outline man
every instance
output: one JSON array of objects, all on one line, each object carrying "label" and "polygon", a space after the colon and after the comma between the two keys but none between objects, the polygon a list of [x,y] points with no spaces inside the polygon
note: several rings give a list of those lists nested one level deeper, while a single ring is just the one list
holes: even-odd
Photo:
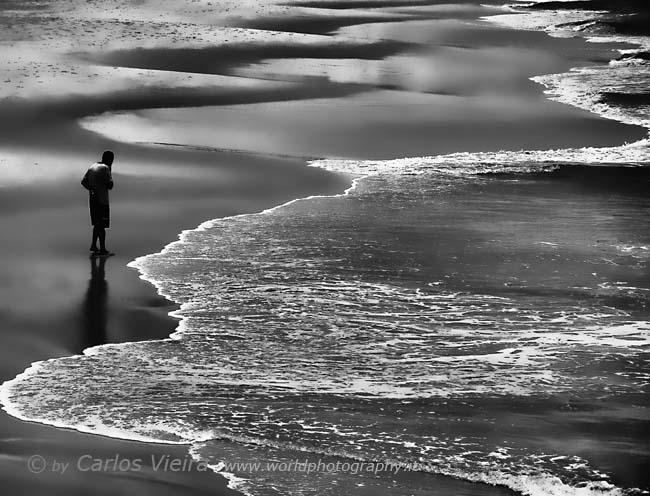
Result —
[{"label": "man", "polygon": [[[90,251],[94,254],[107,256],[112,254],[106,249],[105,242],[105,229],[110,227],[110,218],[109,195],[108,191],[113,188],[113,183],[111,171],[111,167],[114,159],[114,154],[110,151],[105,151],[102,156],[101,161],[92,165],[85,174],[81,182],[82,186],[89,191],[89,202],[91,222],[93,226],[92,240]],[[96,244],[99,240],[99,248]]]}]

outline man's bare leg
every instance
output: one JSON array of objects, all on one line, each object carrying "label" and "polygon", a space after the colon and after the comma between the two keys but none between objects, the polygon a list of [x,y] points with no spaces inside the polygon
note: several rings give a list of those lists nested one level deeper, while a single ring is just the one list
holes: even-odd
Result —
[{"label": "man's bare leg", "polygon": [[[105,245],[105,241],[106,233],[104,228],[100,226],[93,226],[93,234],[92,243],[90,249],[91,251],[100,253],[101,254],[107,254],[108,252]],[[99,241],[99,248],[97,248],[97,241]]]},{"label": "man's bare leg", "polygon": [[97,252],[100,250],[97,246],[97,242],[100,236],[99,231],[101,228],[98,226],[93,226],[92,241],[90,249],[90,251]]}]

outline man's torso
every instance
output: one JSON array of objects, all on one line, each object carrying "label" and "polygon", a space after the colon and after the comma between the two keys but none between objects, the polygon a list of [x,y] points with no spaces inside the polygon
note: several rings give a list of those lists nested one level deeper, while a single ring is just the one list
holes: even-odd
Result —
[{"label": "man's torso", "polygon": [[88,170],[86,174],[90,191],[90,194],[94,196],[94,200],[105,205],[109,203],[109,190],[112,185],[112,178],[110,169],[107,165],[99,163],[94,163]]}]

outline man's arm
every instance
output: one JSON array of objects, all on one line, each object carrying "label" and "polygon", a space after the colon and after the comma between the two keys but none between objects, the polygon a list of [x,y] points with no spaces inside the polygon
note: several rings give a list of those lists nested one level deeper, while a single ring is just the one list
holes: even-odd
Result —
[{"label": "man's arm", "polygon": [[87,171],[81,181],[81,185],[86,189],[89,190],[91,189],[89,184],[88,171]]},{"label": "man's arm", "polygon": [[107,179],[106,183],[107,187],[108,190],[112,190],[114,185],[113,178],[112,180],[112,175],[110,169],[108,169],[107,174]]}]

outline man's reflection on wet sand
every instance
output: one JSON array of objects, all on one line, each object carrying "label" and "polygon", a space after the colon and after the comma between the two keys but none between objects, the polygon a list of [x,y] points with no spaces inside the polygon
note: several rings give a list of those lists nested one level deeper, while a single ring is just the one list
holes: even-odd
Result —
[{"label": "man's reflection on wet sand", "polygon": [[108,293],[108,284],[105,278],[105,271],[106,257],[92,256],[90,258],[91,276],[88,282],[88,286],[84,300],[82,310],[82,329],[81,344],[82,349],[103,344],[105,344],[107,339],[107,327],[108,317],[107,313]]}]

